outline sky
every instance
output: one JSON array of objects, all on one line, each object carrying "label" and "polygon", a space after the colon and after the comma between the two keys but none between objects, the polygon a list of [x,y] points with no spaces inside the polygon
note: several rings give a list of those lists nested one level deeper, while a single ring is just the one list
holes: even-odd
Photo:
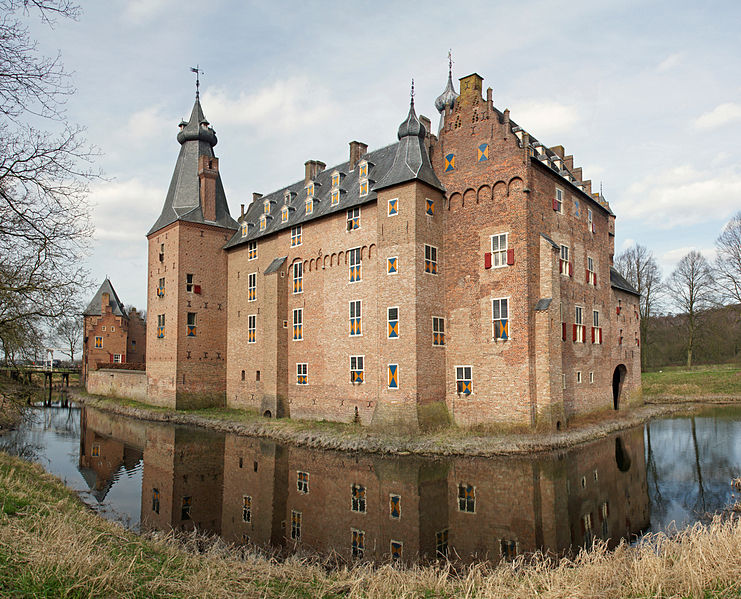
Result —
[{"label": "sky", "polygon": [[616,253],[636,242],[651,248],[666,276],[691,248],[713,259],[715,240],[731,216],[741,209],[741,155],[735,147],[741,135],[741,2],[702,2],[648,0],[476,2],[311,2],[211,0],[207,3],[182,0],[113,0],[109,2],[83,1],[81,18],[47,27],[28,20],[42,52],[60,54],[77,90],[66,106],[69,119],[86,127],[87,140],[102,152],[97,162],[106,179],[92,182],[90,199],[96,231],[90,254],[80,258],[87,264],[96,287],[108,274],[122,302],[146,309],[146,233],[160,214],[180,146],[176,140],[180,119],[190,116],[196,84],[190,66],[202,68],[201,103],[220,141],[215,149],[232,216],[239,216],[240,204],[249,204],[253,192],[267,193],[303,178],[305,160],[320,159],[329,166],[347,160],[349,140],[360,140],[375,149],[392,143],[408,109],[410,81],[414,77],[416,111],[438,122],[434,101],[446,85],[448,52],[452,48],[454,81],[475,71],[484,77],[484,87],[492,87],[495,107],[511,110],[511,118],[547,146],[563,145],[596,189],[600,185],[616,216]]}]

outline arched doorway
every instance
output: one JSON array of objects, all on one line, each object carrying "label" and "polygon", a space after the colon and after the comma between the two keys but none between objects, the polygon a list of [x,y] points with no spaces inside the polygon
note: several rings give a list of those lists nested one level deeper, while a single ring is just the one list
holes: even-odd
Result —
[{"label": "arched doorway", "polygon": [[613,401],[614,409],[618,411],[621,397],[622,389],[627,371],[625,365],[621,364],[616,367],[616,368],[613,374],[612,382],[613,396]]}]

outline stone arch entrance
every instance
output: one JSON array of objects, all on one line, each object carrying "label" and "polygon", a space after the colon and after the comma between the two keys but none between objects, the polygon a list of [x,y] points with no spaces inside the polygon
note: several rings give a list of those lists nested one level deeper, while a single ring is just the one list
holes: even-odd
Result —
[{"label": "stone arch entrance", "polygon": [[616,411],[620,408],[620,402],[623,386],[627,372],[627,368],[622,363],[615,368],[612,379],[613,401],[613,406]]}]

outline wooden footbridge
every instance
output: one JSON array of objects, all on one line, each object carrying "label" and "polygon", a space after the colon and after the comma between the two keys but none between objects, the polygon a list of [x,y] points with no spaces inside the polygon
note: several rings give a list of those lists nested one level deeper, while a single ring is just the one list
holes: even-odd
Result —
[{"label": "wooden footbridge", "polygon": [[11,380],[17,381],[29,385],[33,385],[35,380],[43,377],[43,395],[45,403],[51,403],[52,392],[55,387],[60,390],[69,387],[70,383],[70,375],[79,375],[81,368],[70,368],[49,368],[47,365],[33,366],[1,366],[0,371],[4,376]]}]

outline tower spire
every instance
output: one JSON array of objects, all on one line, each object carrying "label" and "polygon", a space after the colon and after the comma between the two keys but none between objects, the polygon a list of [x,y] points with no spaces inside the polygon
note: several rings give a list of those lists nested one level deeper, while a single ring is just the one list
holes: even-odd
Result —
[{"label": "tower spire", "polygon": [[198,63],[196,67],[190,67],[190,71],[196,73],[196,94],[195,96],[197,101],[199,98],[200,76],[202,72],[202,70],[200,70]]}]

